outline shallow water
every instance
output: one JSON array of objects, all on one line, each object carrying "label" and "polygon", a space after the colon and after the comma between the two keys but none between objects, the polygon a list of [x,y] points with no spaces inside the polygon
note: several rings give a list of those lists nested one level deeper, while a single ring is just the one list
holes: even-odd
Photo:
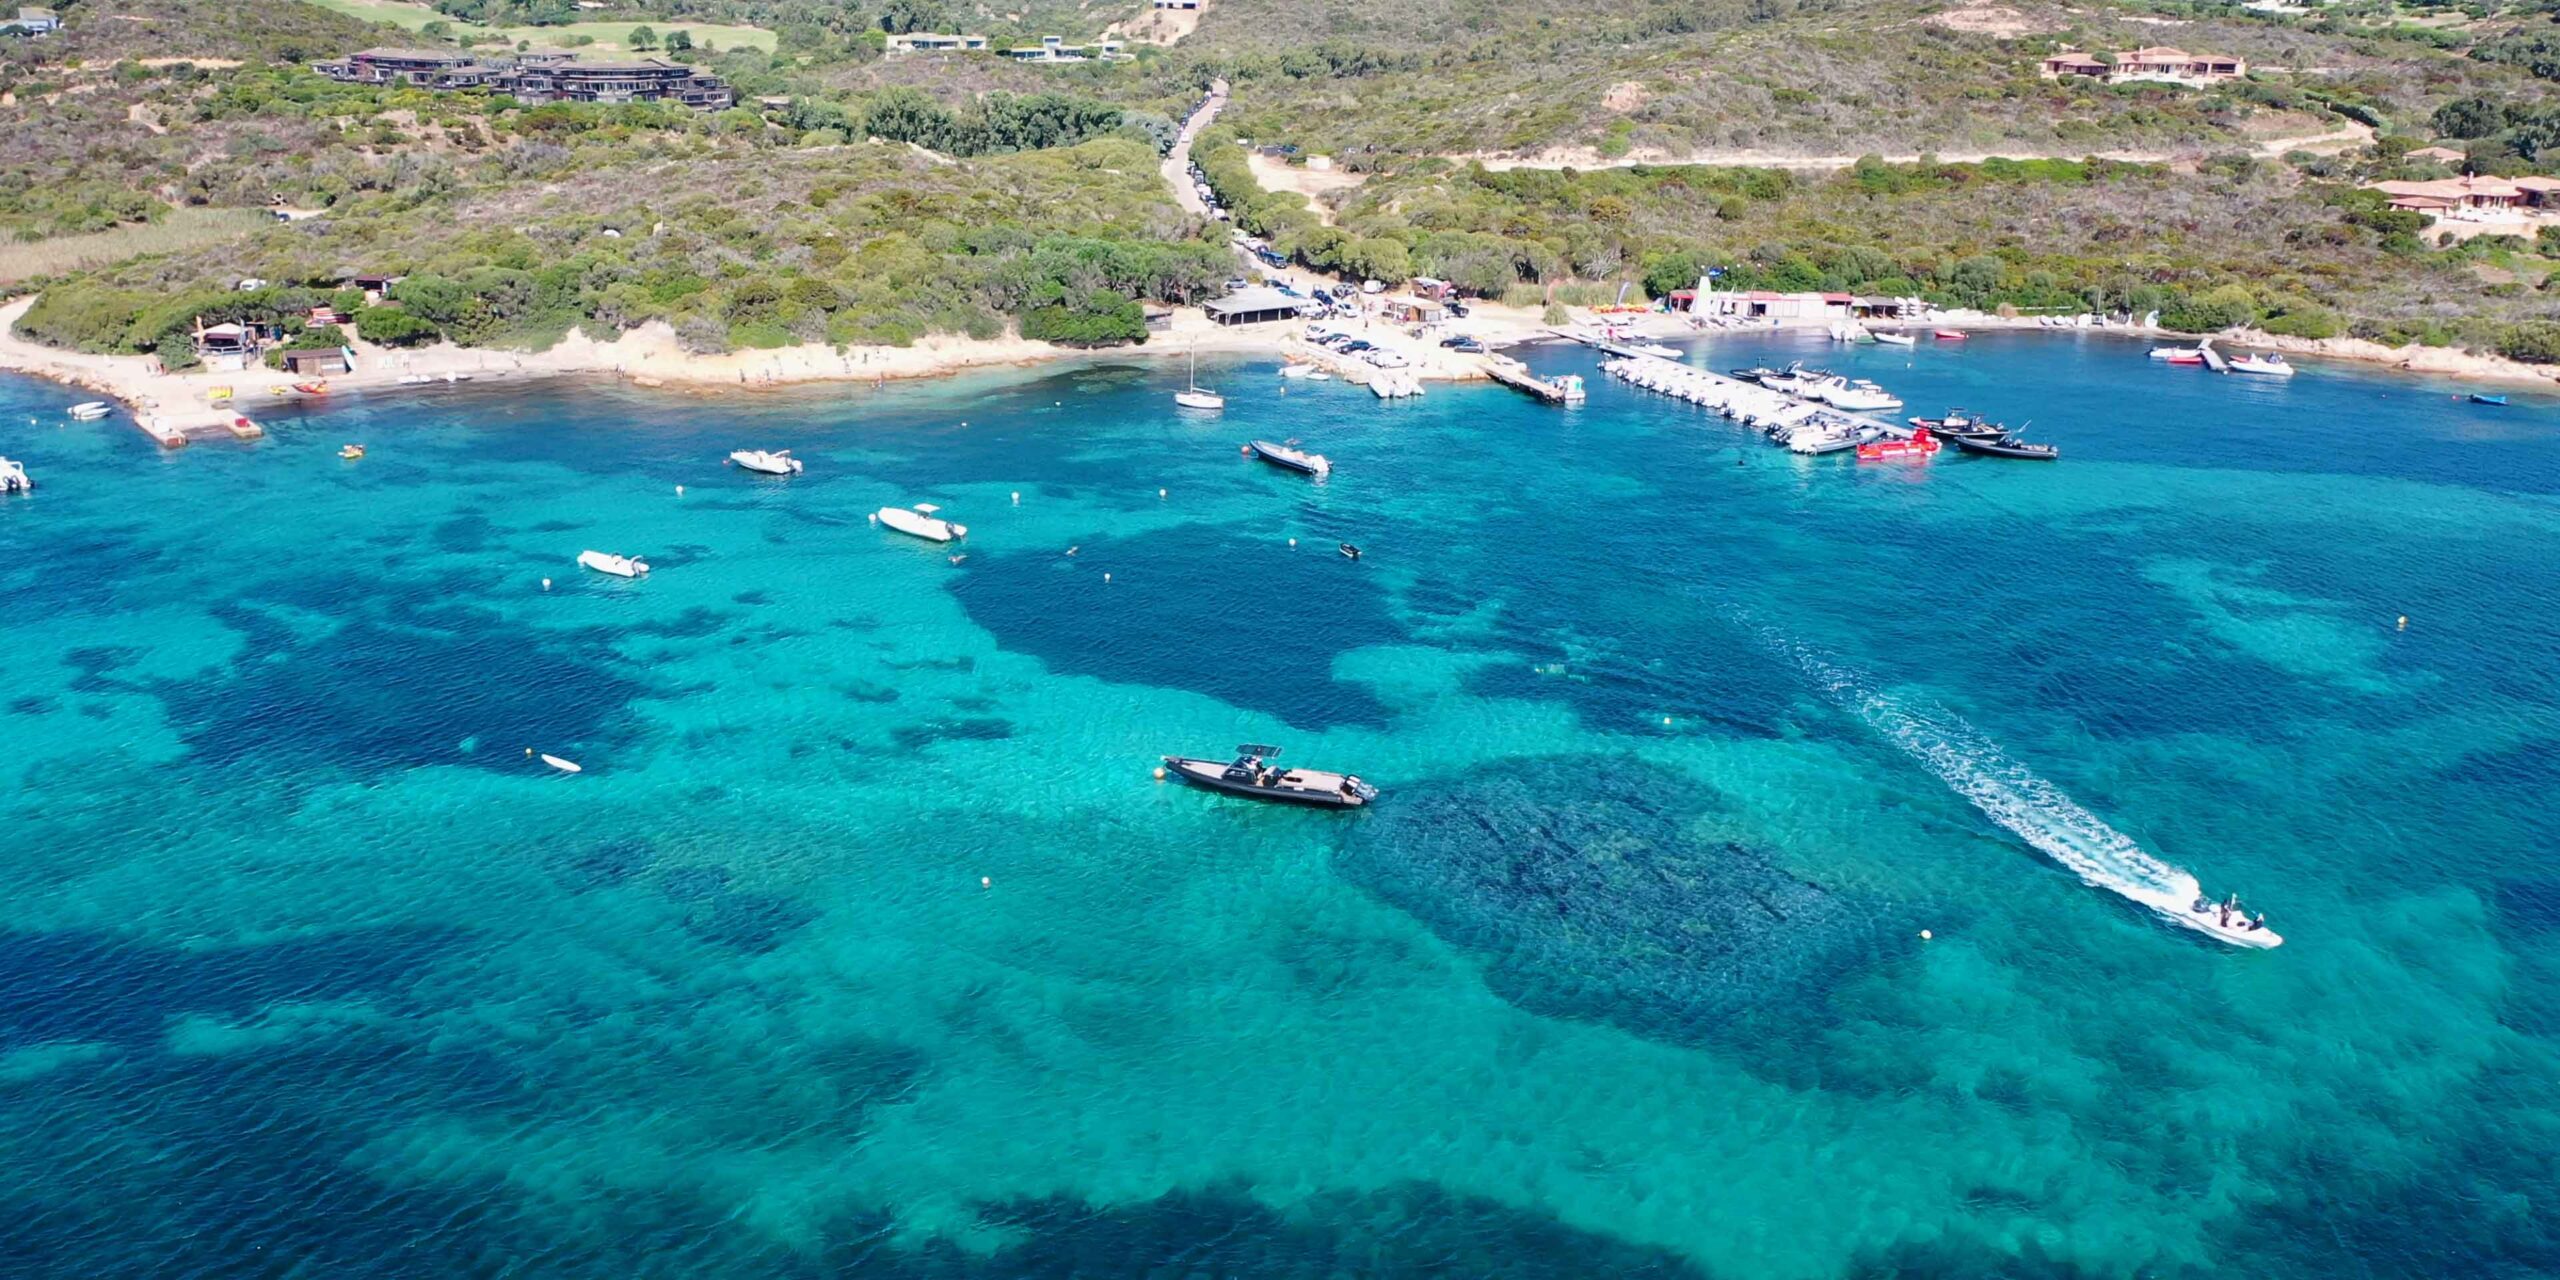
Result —
[{"label": "shallow water", "polygon": [[[1796,460],[1707,415],[1604,379],[1579,349],[1532,349],[1533,366],[1590,375],[1591,402],[1561,411],[1485,386],[1396,403],[1223,364],[1224,418],[1177,415],[1178,367],[1105,361],[922,385],[697,398],[570,384],[358,397],[271,420],[268,440],[161,453],[128,425],[62,423],[63,388],[0,380],[0,446],[43,486],[0,505],[0,866],[0,1252],[22,1276],[2205,1275],[2235,1246],[2270,1277],[2554,1274],[2559,1010],[2560,400],[2470,407],[2457,386],[2322,367],[2280,384],[2153,366],[2123,342],[2040,333],[1905,350],[1721,338],[1692,357],[1715,369],[1806,356],[1877,378],[1924,412],[1960,403],[2061,445],[2063,462]],[[1279,811],[1154,782],[1154,757],[1252,740],[1386,788],[1366,814]],[[2115,891],[2168,875],[2248,897],[2289,940],[2274,953],[2232,952]],[[962,555],[873,528],[869,511],[926,500],[972,528]],[[1249,437],[1298,438],[1337,464],[1321,485],[1243,460]],[[808,474],[761,480],[719,465],[747,445],[796,449]],[[646,555],[646,581],[602,579],[571,563],[584,547]]]}]

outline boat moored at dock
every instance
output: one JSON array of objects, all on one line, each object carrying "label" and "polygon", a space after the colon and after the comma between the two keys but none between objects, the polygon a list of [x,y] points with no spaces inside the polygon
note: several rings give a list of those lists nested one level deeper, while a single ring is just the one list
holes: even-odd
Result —
[{"label": "boat moored at dock", "polygon": [[1379,795],[1376,788],[1353,775],[1279,767],[1268,762],[1281,753],[1280,747],[1257,744],[1241,744],[1231,761],[1163,755],[1160,776],[1170,776],[1197,787],[1249,798],[1333,808],[1352,808],[1367,804]]},{"label": "boat moored at dock", "polygon": [[68,416],[77,421],[93,421],[109,416],[113,411],[113,405],[105,401],[91,401],[72,405],[65,411]]},{"label": "boat moored at dock", "polygon": [[2298,371],[2279,353],[2264,353],[2244,356],[2229,362],[2228,368],[2231,373],[2290,378]]},{"label": "boat moored at dock", "polygon": [[2027,443],[2012,434],[2004,433],[1988,439],[1962,435],[1951,437],[1959,450],[1971,454],[2025,460],[2058,461],[2058,448],[2052,445]]}]

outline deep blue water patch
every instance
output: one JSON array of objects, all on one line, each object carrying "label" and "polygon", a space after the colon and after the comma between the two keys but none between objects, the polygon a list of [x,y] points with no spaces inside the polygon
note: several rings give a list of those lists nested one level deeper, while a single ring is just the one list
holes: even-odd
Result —
[{"label": "deep blue water patch", "polygon": [[1176,687],[1270,714],[1301,728],[1384,721],[1384,710],[1364,687],[1333,680],[1334,660],[1361,647],[1399,642],[1404,634],[1389,617],[1380,591],[1360,576],[1340,573],[1341,557],[1217,527],[1185,525],[1132,538],[1088,544],[1072,559],[1051,551],[971,556],[953,590],[975,623],[993,633],[1003,648],[1036,656],[1052,669],[1126,684]]},{"label": "deep blue water patch", "polygon": [[554,876],[561,885],[573,892],[584,892],[623,884],[655,864],[657,856],[654,844],[647,839],[626,837],[600,841],[586,848],[573,850],[555,859]]},{"label": "deep blue water patch", "polygon": [[1641,1036],[1678,1043],[1734,1043],[1756,1012],[1783,1009],[1792,1022],[1806,1019],[1832,984],[1881,960],[1880,936],[1898,911],[1791,875],[1757,851],[1729,843],[1701,843],[1688,830],[1700,811],[1695,781],[1628,756],[1592,756],[1493,762],[1461,776],[1404,787],[1361,819],[1336,851],[1339,871],[1451,943],[1484,956],[1490,985],[1508,1001],[1545,1016],[1605,1022]]},{"label": "deep blue water patch", "polygon": [[91,931],[0,932],[0,1050],[49,1041],[86,1041],[132,1045],[154,1042],[165,1032],[168,1019],[185,1013],[236,1019],[270,1003],[325,1001],[400,992],[467,941],[467,934],[433,925],[361,929],[233,947],[175,948]]},{"label": "deep blue water patch", "polygon": [[401,599],[379,620],[362,616],[327,636],[306,640],[252,607],[215,605],[212,615],[243,635],[243,653],[223,673],[151,683],[199,764],[386,772],[431,763],[510,771],[523,765],[515,749],[460,753],[456,745],[473,737],[497,747],[613,744],[629,730],[627,709],[645,687],[622,674],[602,634],[532,632],[484,609]]}]

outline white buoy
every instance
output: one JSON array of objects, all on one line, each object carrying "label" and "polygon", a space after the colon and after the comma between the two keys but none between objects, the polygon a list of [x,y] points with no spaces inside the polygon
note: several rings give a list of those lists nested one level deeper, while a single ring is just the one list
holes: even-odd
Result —
[{"label": "white buoy", "polygon": [[2408,624],[2408,620],[2405,614],[2398,617],[2398,629],[2405,631]]},{"label": "white buoy", "polygon": [[1670,726],[1673,722],[1672,716],[1664,716],[1662,719],[1662,723],[1666,726]]},{"label": "white buoy", "polygon": [[982,889],[991,888],[991,877],[982,876],[981,881]]},{"label": "white buoy", "polygon": [[1919,936],[1922,940],[1931,940],[1933,936],[1932,930],[1924,929],[1920,931]]},{"label": "white buoy", "polygon": [[1297,540],[1293,537],[1288,540],[1288,546],[1294,548],[1297,544]]},{"label": "white buoy", "polygon": [[1106,584],[1111,581],[1112,575],[1106,571],[1103,575]]},{"label": "white buoy", "polygon": [[876,525],[878,522],[878,518],[876,512],[867,517],[869,523]]},{"label": "white buoy", "polygon": [[680,497],[684,495],[685,489],[683,485],[679,484],[675,486],[675,494]]},{"label": "white buoy", "polygon": [[1159,498],[1162,499],[1168,496],[1168,491],[1163,488],[1159,488]]},{"label": "white buoy", "polygon": [[1013,504],[1018,505],[1020,501],[1020,495],[1019,491],[1013,491],[1011,497]]},{"label": "white buoy", "polygon": [[1161,781],[1166,777],[1166,771],[1162,766],[1158,766],[1153,771],[1153,776],[1156,780]]},{"label": "white buoy", "polygon": [[547,577],[542,579],[542,589],[546,591],[550,590],[552,585],[552,580]]}]

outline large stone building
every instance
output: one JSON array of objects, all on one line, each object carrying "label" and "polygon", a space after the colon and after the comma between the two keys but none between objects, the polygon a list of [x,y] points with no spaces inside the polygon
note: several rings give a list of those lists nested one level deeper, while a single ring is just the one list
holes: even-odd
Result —
[{"label": "large stone building", "polygon": [[580,102],[611,104],[666,101],[701,110],[722,110],[734,104],[734,93],[717,75],[668,59],[650,57],[618,62],[583,62],[565,51],[494,55],[484,60],[459,51],[375,48],[358,52],[343,60],[313,64],[319,74],[350,83],[379,84],[402,82],[436,90],[486,89],[531,103]]}]

